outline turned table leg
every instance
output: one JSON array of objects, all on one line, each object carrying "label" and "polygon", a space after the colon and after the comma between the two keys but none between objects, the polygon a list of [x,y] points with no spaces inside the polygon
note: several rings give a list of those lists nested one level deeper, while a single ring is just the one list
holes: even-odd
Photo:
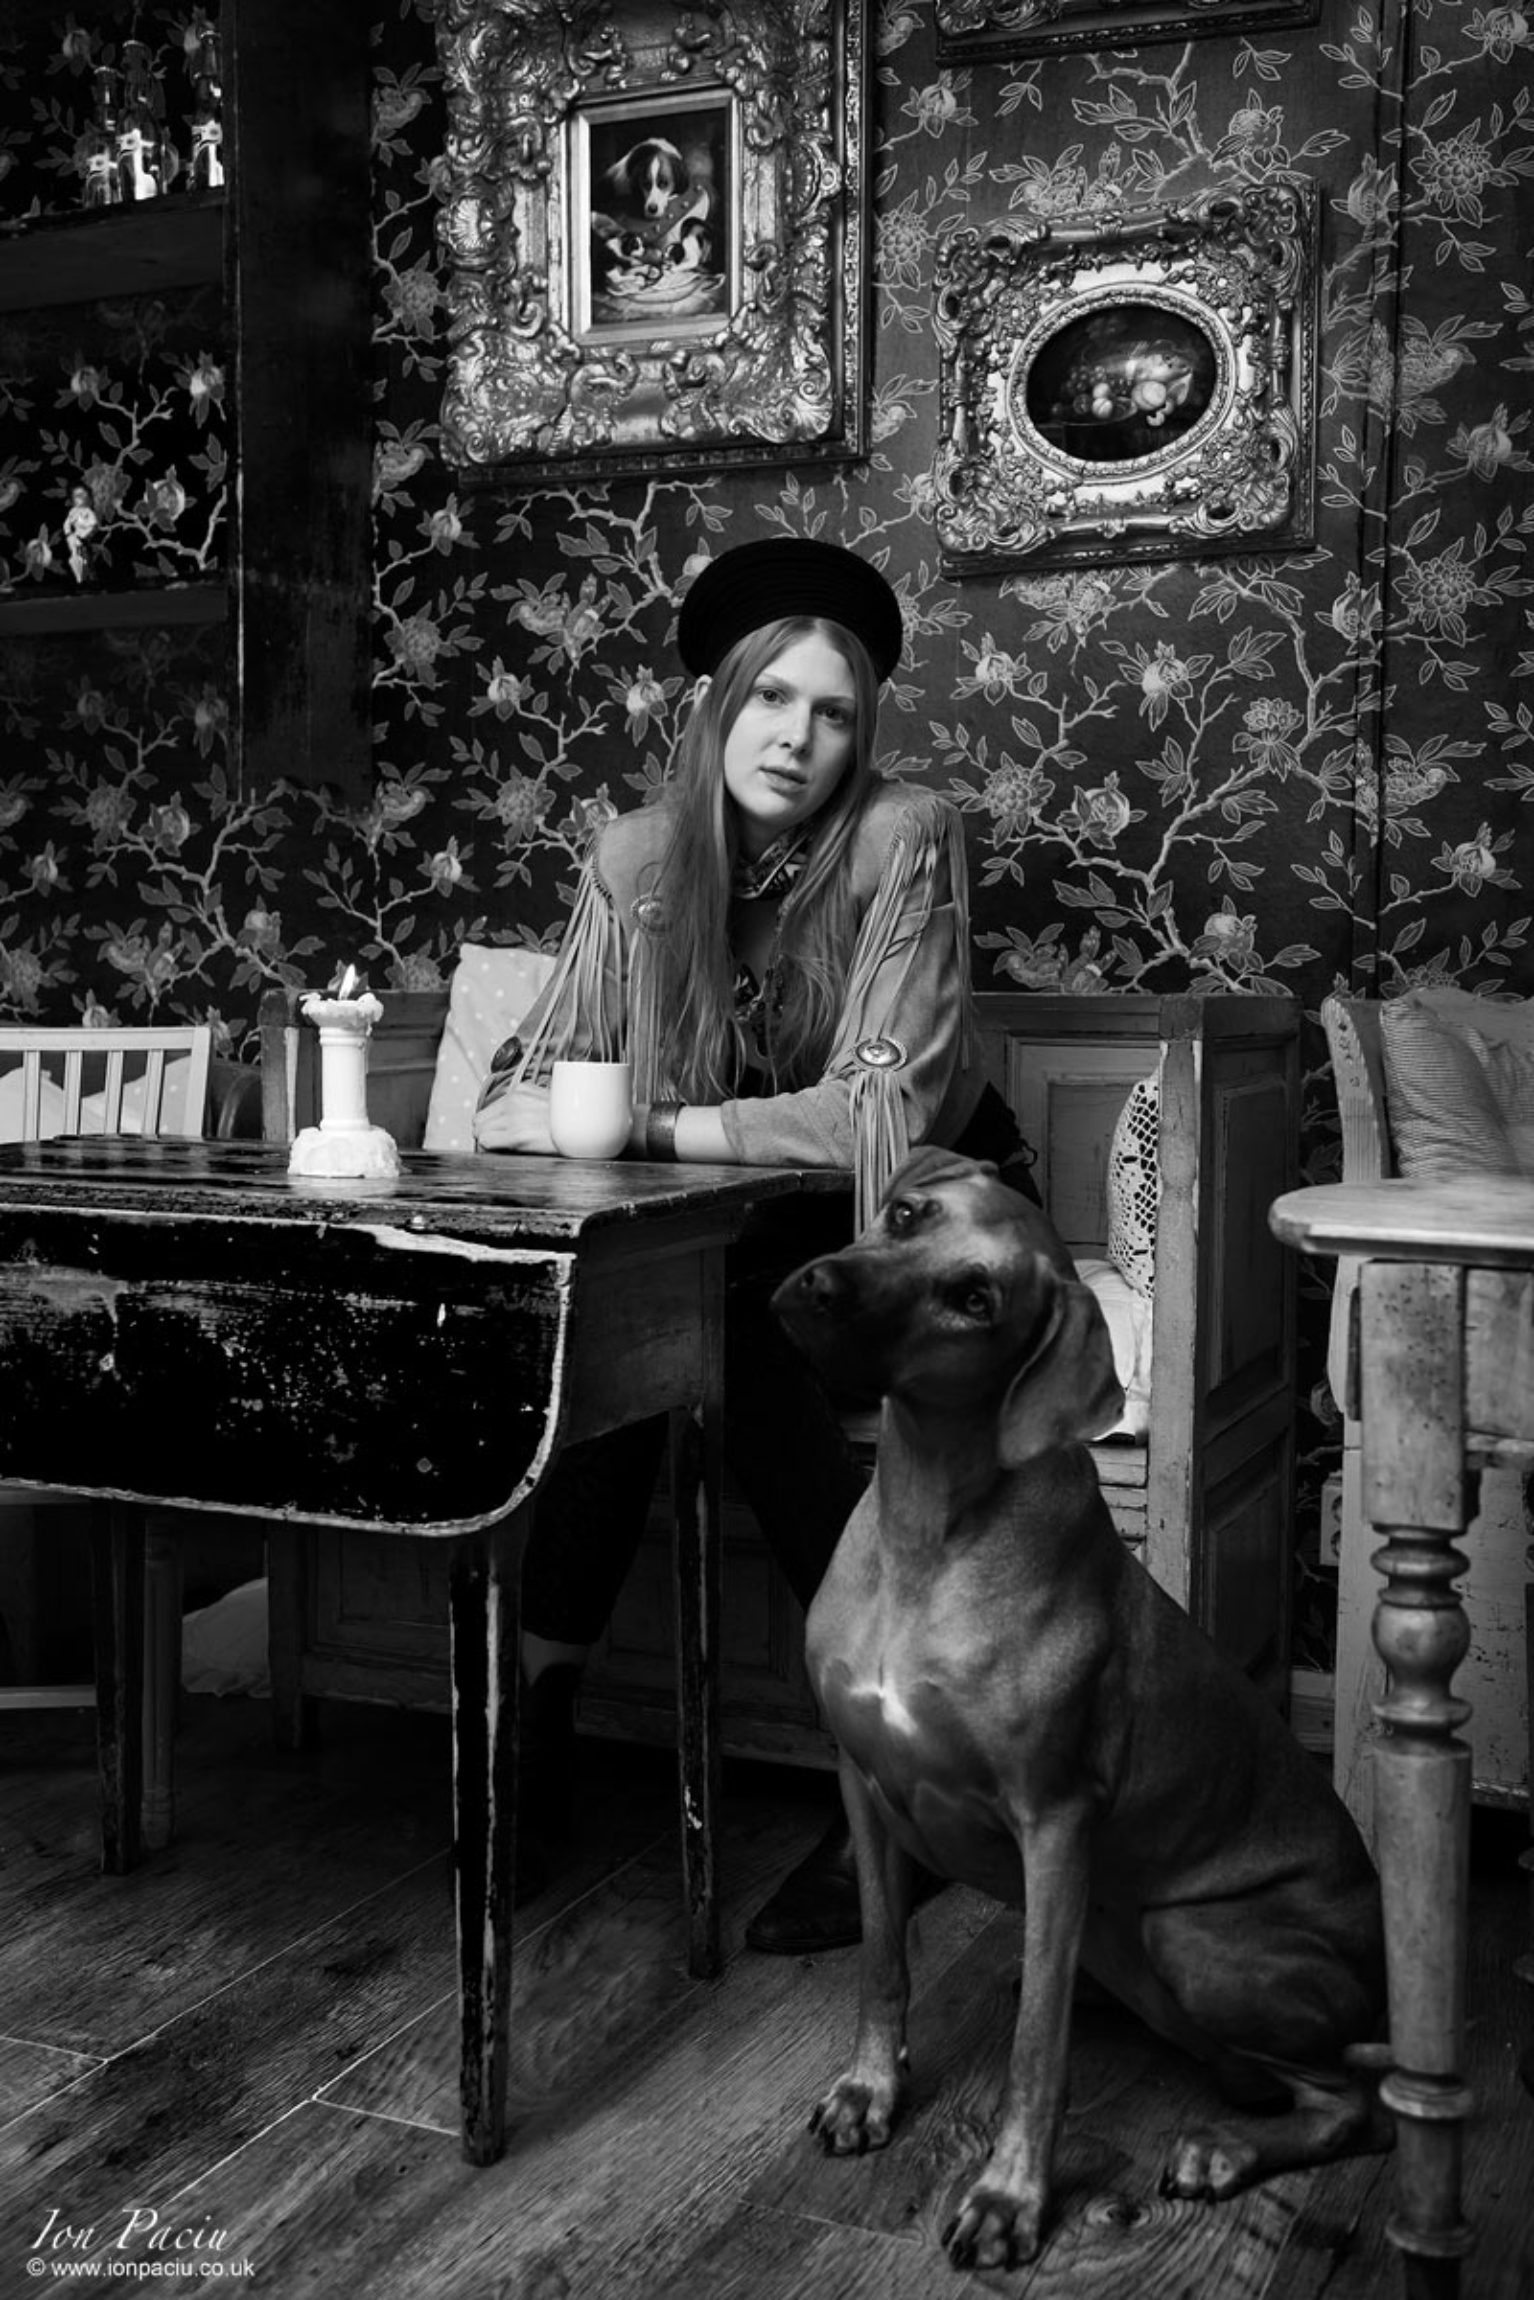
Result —
[{"label": "turned table leg", "polygon": [[1452,1695],[1452,1678],[1469,1645],[1468,1624],[1455,1583],[1468,1561],[1454,1545],[1475,1512],[1463,1428],[1464,1271],[1444,1266],[1372,1263],[1361,1274],[1360,1371],[1364,1515],[1386,1543],[1374,1557],[1385,1582],[1374,1619],[1374,1639],[1389,1676],[1386,1694],[1375,1710],[1384,1730],[1374,1752],[1376,1835],[1386,1927],[1392,2069],[1380,2092],[1397,2123],[1396,2211],[1387,2232],[1403,2256],[1407,2300],[1452,2300],[1471,2235],[1461,2210],[1463,2133],[1473,2100],[1463,2081],[1472,1753],[1457,1733],[1470,1710]]}]

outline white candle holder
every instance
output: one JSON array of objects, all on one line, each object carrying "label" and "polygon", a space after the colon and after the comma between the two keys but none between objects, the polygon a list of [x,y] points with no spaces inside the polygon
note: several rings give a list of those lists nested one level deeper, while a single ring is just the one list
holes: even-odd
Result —
[{"label": "white candle holder", "polygon": [[399,1152],[391,1134],[369,1122],[366,1099],[367,1041],[374,1023],[382,1018],[382,1004],[370,992],[350,998],[311,993],[301,1001],[301,1011],[319,1030],[321,1057],[321,1125],[302,1129],[292,1144],[289,1165],[291,1175],[328,1178],[389,1179],[400,1174]]}]

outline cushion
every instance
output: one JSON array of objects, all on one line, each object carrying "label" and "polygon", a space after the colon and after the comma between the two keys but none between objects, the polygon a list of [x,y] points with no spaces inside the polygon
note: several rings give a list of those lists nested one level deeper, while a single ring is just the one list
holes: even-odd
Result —
[{"label": "cushion", "polygon": [[1156,1225],[1159,1196],[1158,1140],[1159,1118],[1159,1075],[1153,1074],[1137,1082],[1130,1091],[1116,1124],[1110,1145],[1106,1187],[1108,1210],[1106,1256],[1132,1290],[1149,1300],[1153,1296]]},{"label": "cushion", "polygon": [[503,948],[464,943],[451,979],[448,1012],[439,1049],[423,1136],[423,1147],[432,1151],[469,1153],[474,1149],[472,1117],[495,1049],[517,1029],[546,984],[555,962],[551,955],[524,947]]},{"label": "cushion", "polygon": [[241,1585],[209,1606],[186,1614],[182,1626],[182,1684],[187,1692],[269,1698],[268,1585],[264,1577]]},{"label": "cushion", "polygon": [[1123,1418],[1103,1435],[1143,1438],[1149,1427],[1152,1305],[1148,1294],[1131,1286],[1112,1262],[1084,1258],[1077,1261],[1078,1274],[1097,1299],[1108,1326],[1116,1372],[1126,1397]]},{"label": "cushion", "polygon": [[1409,992],[1381,1005],[1380,1025],[1388,1120],[1398,1168],[1403,1177],[1451,1181],[1469,1175],[1534,1173],[1534,1002],[1501,1002],[1447,987]]}]

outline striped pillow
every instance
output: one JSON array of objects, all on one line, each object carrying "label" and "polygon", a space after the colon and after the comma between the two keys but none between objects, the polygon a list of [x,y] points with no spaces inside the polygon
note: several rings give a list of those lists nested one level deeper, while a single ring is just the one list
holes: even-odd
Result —
[{"label": "striped pillow", "polygon": [[1388,1119],[1399,1171],[1404,1177],[1451,1181],[1469,1175],[1534,1175],[1534,1002],[1500,1002],[1448,987],[1410,992],[1383,1005],[1380,1018]]}]

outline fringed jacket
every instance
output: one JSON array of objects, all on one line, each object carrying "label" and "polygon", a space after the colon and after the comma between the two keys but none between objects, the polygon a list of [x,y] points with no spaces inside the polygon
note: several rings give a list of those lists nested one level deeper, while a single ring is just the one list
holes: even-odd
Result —
[{"label": "fringed jacket", "polygon": [[[742,1163],[840,1167],[855,1174],[858,1226],[872,1213],[891,1174],[912,1148],[928,1141],[947,1146],[961,1134],[985,1085],[973,1039],[966,865],[961,820],[950,803],[918,786],[890,782],[877,789],[852,844],[851,881],[859,924],[840,1017],[822,1077],[804,1088],[724,1100],[719,1113],[734,1154]],[[479,1101],[477,1118],[514,1086],[545,1085],[555,1058],[628,1059],[635,1098],[640,1104],[677,1098],[660,1070],[654,938],[665,933],[664,889],[658,884],[671,825],[663,808],[620,815],[603,827],[586,864],[556,970],[516,1040],[499,1052]]]}]

